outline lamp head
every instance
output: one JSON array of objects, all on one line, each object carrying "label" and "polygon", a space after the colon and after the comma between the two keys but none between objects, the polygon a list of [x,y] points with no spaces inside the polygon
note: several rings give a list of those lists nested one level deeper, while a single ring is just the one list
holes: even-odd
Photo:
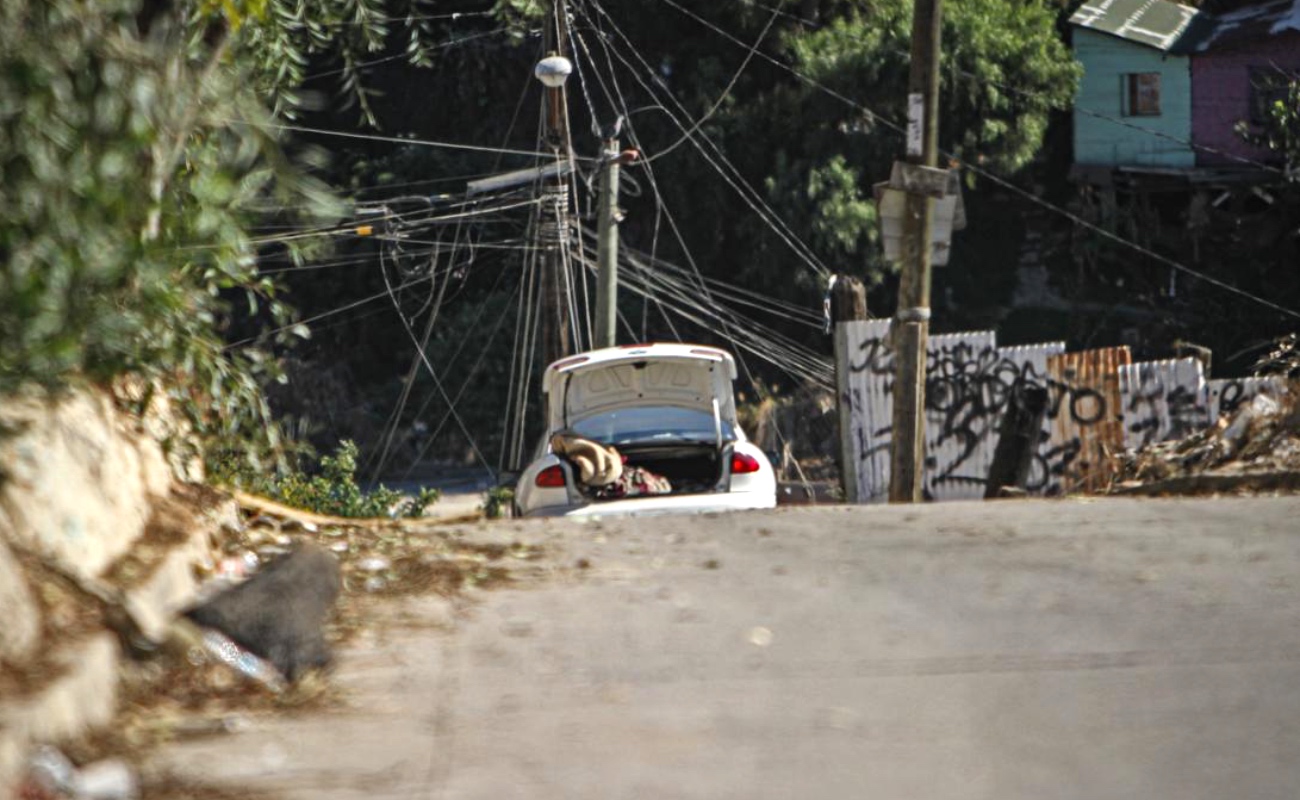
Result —
[{"label": "lamp head", "polygon": [[536,66],[534,72],[536,78],[549,88],[558,88],[564,85],[573,68],[571,62],[566,58],[556,55],[551,55],[539,61]]}]

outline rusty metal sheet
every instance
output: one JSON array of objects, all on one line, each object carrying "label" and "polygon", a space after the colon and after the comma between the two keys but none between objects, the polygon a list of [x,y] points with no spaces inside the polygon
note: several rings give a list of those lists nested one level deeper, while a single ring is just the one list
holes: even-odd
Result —
[{"label": "rusty metal sheet", "polygon": [[1110,455],[1124,450],[1123,412],[1119,382],[1119,368],[1133,363],[1128,347],[1114,347],[1056,355],[1046,359],[1049,382],[1049,417],[1052,421],[1050,469],[1059,478],[1062,492],[1097,491],[1109,484],[1112,470]]}]

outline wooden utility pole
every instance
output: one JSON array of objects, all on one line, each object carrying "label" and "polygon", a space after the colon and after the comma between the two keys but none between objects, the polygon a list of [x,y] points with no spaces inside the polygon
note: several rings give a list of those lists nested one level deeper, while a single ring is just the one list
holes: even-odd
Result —
[{"label": "wooden utility pole", "polygon": [[[539,234],[543,251],[541,333],[543,366],[565,357],[571,353],[567,254],[570,234],[570,207],[568,185],[561,170],[554,178],[547,178],[542,188]],[[539,63],[538,77],[544,82],[544,123],[543,146],[551,151],[558,162],[570,158],[567,122],[567,102],[563,79],[548,82],[544,77]],[[563,0],[554,0],[545,16],[544,33],[544,50],[548,55],[543,64],[553,57],[564,58],[567,38],[567,16]]]},{"label": "wooden utility pole", "polygon": [[[902,267],[893,333],[896,368],[894,386],[890,494],[890,502],[919,502],[922,498],[925,454],[924,425],[926,357],[929,330],[931,283],[931,244],[935,199],[911,192],[907,197]],[[915,0],[909,82],[906,157],[910,163],[932,168],[937,166],[938,97],[941,20],[941,0]]]},{"label": "wooden utility pole", "polygon": [[602,168],[598,212],[598,269],[594,347],[613,347],[616,343],[617,308],[617,262],[619,246],[618,207],[620,160],[617,122],[605,133],[602,150]]}]

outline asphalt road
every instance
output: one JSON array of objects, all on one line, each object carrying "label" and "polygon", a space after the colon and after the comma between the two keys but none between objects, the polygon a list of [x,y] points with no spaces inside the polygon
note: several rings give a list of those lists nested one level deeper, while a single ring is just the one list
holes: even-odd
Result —
[{"label": "asphalt road", "polygon": [[544,542],[552,553],[540,576],[518,588],[479,593],[461,608],[429,598],[387,608],[383,625],[344,655],[336,677],[348,692],[347,710],[258,721],[243,734],[171,746],[156,761],[184,775],[302,798],[996,798],[1295,798],[1300,782],[1300,497],[1169,501],[1135,500],[957,503],[910,507],[784,509],[766,513],[574,523],[513,522],[487,528],[482,535]]}]

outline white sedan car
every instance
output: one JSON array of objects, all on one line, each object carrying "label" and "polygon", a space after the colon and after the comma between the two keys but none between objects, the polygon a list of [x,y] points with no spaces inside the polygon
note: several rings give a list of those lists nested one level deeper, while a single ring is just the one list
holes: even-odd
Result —
[{"label": "white sedan car", "polygon": [[[603,515],[690,512],[773,508],[776,503],[775,471],[762,451],[748,439],[738,424],[732,385],[737,373],[733,356],[716,348],[683,344],[658,343],[601,349],[572,356],[550,365],[542,377],[548,414],[546,434],[539,457],[522,472],[515,491],[516,511],[524,516]],[[556,452],[557,433],[563,441],[577,441],[621,460],[622,483],[593,486],[591,464]]]}]

